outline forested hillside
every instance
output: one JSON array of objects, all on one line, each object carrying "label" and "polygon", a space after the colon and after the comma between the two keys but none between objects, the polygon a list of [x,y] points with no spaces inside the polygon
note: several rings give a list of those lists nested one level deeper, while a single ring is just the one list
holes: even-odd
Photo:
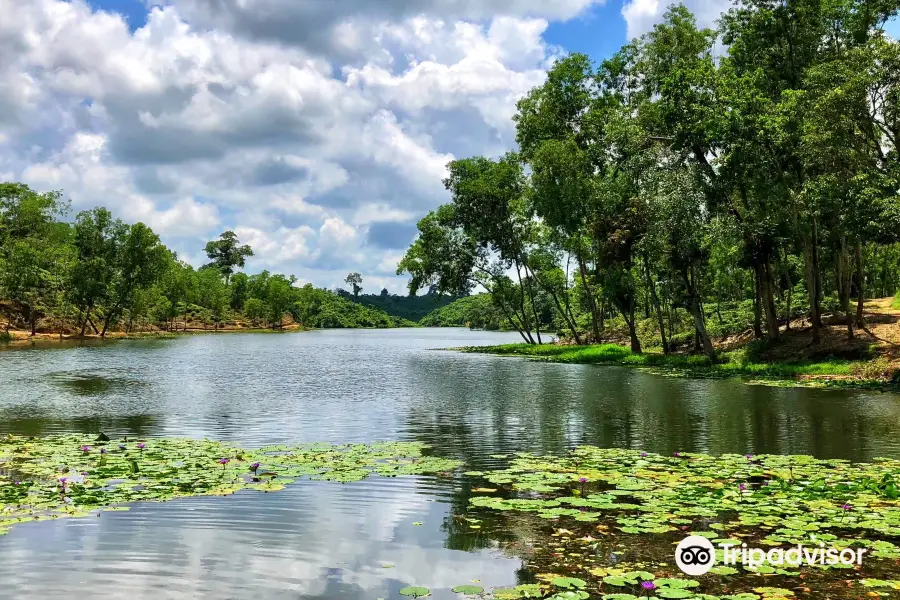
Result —
[{"label": "forested hillside", "polygon": [[418,222],[419,235],[399,265],[398,274],[409,274],[411,292],[432,285],[443,293],[464,294],[478,286],[488,290],[501,317],[529,343],[538,343],[537,329],[548,312],[559,331],[578,344],[607,339],[618,329],[636,354],[649,344],[669,350],[685,343],[715,360],[714,337],[747,331],[776,345],[791,327],[804,330],[809,345],[816,347],[838,322],[846,339],[853,340],[865,326],[864,299],[894,294],[900,284],[900,77],[900,45],[884,33],[883,25],[897,10],[896,3],[746,0],[729,9],[716,29],[702,29],[684,5],[671,7],[660,24],[599,65],[576,53],[554,63],[545,82],[519,100],[514,118],[517,148],[498,158],[479,156],[451,161],[445,184],[450,200]]},{"label": "forested hillside", "polygon": [[475,329],[496,330],[509,328],[509,325],[498,308],[494,304],[489,294],[483,293],[461,298],[433,311],[419,321],[420,325],[428,327],[469,327]]},{"label": "forested hillside", "polygon": [[[419,321],[424,317],[434,311],[453,302],[457,297],[438,294],[435,289],[430,289],[427,294],[413,296],[390,294],[387,289],[382,289],[381,294],[355,294],[339,288],[336,293],[341,297],[359,304],[380,310],[390,315],[411,321]],[[361,291],[362,277],[357,273],[352,273],[347,277],[356,284],[355,291]]]}]

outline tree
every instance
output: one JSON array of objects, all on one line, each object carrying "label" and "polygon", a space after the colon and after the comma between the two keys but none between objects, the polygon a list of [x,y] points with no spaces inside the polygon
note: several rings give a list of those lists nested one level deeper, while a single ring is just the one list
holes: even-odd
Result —
[{"label": "tree", "polygon": [[362,290],[362,276],[357,272],[353,272],[348,274],[344,281],[352,286],[353,294],[356,298]]},{"label": "tree", "polygon": [[531,165],[531,208],[554,232],[560,246],[575,257],[581,284],[590,308],[592,332],[595,342],[601,339],[601,319],[594,288],[595,276],[592,264],[589,223],[593,209],[593,181],[605,158],[598,150],[598,127],[602,122],[596,109],[597,93],[594,71],[587,55],[573,54],[555,63],[548,73],[546,82],[532,90],[517,103],[517,112],[513,119],[516,125],[516,139],[520,146],[521,157]]},{"label": "tree", "polygon": [[288,311],[294,301],[295,296],[292,278],[288,278],[283,275],[279,274],[268,278],[265,294],[266,294],[267,318],[272,328],[281,327],[284,316]]},{"label": "tree", "polygon": [[107,307],[101,337],[106,335],[109,325],[119,318],[124,309],[132,305],[138,295],[148,290],[160,280],[170,263],[170,254],[167,248],[161,243],[159,237],[148,227],[141,222],[127,226],[118,240],[114,260],[110,266],[113,270],[109,295],[109,306]]},{"label": "tree", "polygon": [[229,289],[223,280],[221,273],[217,268],[208,266],[197,270],[197,300],[199,304],[209,310],[209,315],[214,324],[214,328],[218,331],[219,323],[225,319],[230,299]]},{"label": "tree", "polygon": [[[62,306],[58,294],[64,287],[72,265],[69,242],[70,226],[55,220],[67,214],[68,206],[57,192],[37,193],[26,185],[14,183],[0,183],[0,295],[18,306],[27,317],[32,336],[36,333],[38,314],[58,313]],[[10,313],[7,317],[7,329],[11,324],[14,316]]]},{"label": "tree", "polygon": [[91,321],[91,313],[96,309],[104,306],[112,294],[119,249],[128,229],[126,225],[119,220],[114,220],[110,212],[104,207],[78,213],[74,227],[74,244],[77,254],[77,261],[72,274],[70,292],[72,301],[82,314],[80,335],[84,335],[87,325],[91,324],[96,333],[101,333]]},{"label": "tree", "polygon": [[246,258],[254,256],[250,245],[240,245],[236,234],[232,231],[226,231],[220,234],[220,239],[208,242],[205,247],[205,251],[211,262],[207,266],[217,268],[224,278],[227,286],[235,269],[244,267]]},{"label": "tree", "polygon": [[233,310],[240,311],[244,309],[244,305],[249,297],[249,277],[244,273],[236,273],[231,280],[231,296],[230,305]]},{"label": "tree", "polygon": [[264,321],[265,317],[271,311],[260,298],[250,298],[245,302],[244,309],[245,315],[251,322],[255,326]]}]

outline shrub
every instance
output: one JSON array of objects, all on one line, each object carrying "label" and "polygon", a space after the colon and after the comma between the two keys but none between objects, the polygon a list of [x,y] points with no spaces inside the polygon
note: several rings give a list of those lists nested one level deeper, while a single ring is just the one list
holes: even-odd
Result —
[{"label": "shrub", "polygon": [[862,362],[854,365],[853,372],[856,376],[866,379],[888,381],[896,378],[898,374],[898,370],[887,357],[882,356],[870,361]]}]

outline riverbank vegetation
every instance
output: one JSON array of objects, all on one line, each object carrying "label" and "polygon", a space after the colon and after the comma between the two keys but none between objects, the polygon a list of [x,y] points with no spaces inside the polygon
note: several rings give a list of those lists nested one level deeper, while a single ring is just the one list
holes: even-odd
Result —
[{"label": "riverbank vegetation", "polygon": [[[900,287],[900,156],[897,145],[900,129],[900,45],[884,33],[884,22],[897,12],[896,5],[846,0],[828,4],[804,0],[781,3],[747,0],[728,10],[716,29],[700,29],[685,6],[670,6],[662,23],[597,66],[578,53],[560,59],[550,68],[546,81],[519,101],[514,119],[518,149],[495,159],[481,156],[451,161],[444,183],[451,200],[418,222],[419,234],[397,268],[410,276],[410,292],[432,285],[442,292],[462,295],[479,286],[487,290],[494,308],[528,345],[546,341],[549,328],[578,346],[624,338],[633,357],[654,345],[664,355],[681,349],[717,364],[734,336],[771,349],[781,345],[827,356],[837,327],[853,352],[870,347],[878,317],[865,312],[866,298],[890,298]],[[463,307],[442,308],[449,315]]]},{"label": "riverbank vegetation", "polygon": [[739,378],[752,383],[776,385],[788,382],[792,384],[819,387],[843,387],[885,389],[900,389],[900,370],[887,358],[855,360],[832,357],[807,360],[801,356],[776,360],[760,358],[757,345],[720,353],[717,361],[713,362],[703,355],[676,354],[666,355],[656,352],[633,353],[627,346],[620,344],[572,345],[535,345],[521,343],[493,346],[466,347],[463,351],[512,356],[574,364],[610,364],[642,368],[658,374],[675,376]]},{"label": "riverbank vegetation", "polygon": [[702,377],[736,377],[756,383],[781,384],[785,383],[833,387],[900,388],[900,310],[893,308],[894,298],[867,301],[864,313],[868,325],[852,341],[848,341],[839,317],[826,317],[821,340],[818,344],[810,345],[808,333],[799,329],[796,323],[776,343],[766,339],[754,339],[750,330],[736,335],[726,332],[712,340],[716,349],[716,360],[712,361],[702,353],[678,352],[663,353],[659,345],[659,338],[653,336],[652,319],[642,320],[639,329],[642,341],[651,342],[649,350],[635,354],[627,345],[626,333],[620,328],[611,332],[614,343],[577,345],[570,342],[536,345],[522,343],[462,348],[464,351],[523,357],[554,362],[585,364],[613,364],[642,368],[662,374]]},{"label": "riverbank vegetation", "polygon": [[296,287],[296,278],[266,271],[251,276],[239,271],[253,254],[251,247],[241,244],[233,232],[227,231],[204,247],[210,263],[196,270],[163,245],[157,235],[143,223],[125,224],[103,207],[81,212],[68,222],[69,207],[59,192],[38,192],[21,183],[0,183],[0,314],[3,339],[12,339],[17,328],[26,337],[50,333],[81,336],[161,331],[170,332],[229,329],[305,327],[389,327],[413,325],[405,319],[393,317],[376,308],[359,305],[329,291],[308,286]]},{"label": "riverbank vegetation", "polygon": [[[461,502],[446,519],[448,529],[474,531],[521,556],[531,580],[514,587],[487,588],[461,580],[451,591],[471,597],[512,600],[518,598],[635,600],[640,597],[751,600],[802,597],[856,598],[900,589],[894,566],[900,555],[900,462],[881,458],[867,464],[800,456],[709,455],[675,452],[672,457],[635,450],[580,446],[561,456],[527,454],[494,455],[493,469],[469,472],[457,458],[435,455],[434,450],[419,442],[283,445],[247,449],[210,440],[165,438],[111,440],[105,435],[68,434],[37,438],[8,435],[0,439],[0,536],[41,520],[100,516],[101,511],[126,510],[136,502],[231,494],[241,491],[275,492],[308,479],[350,483],[370,477],[429,476],[462,486]],[[758,564],[718,564],[702,577],[685,577],[670,560],[674,542],[689,534],[709,538],[715,545],[730,544],[764,548],[822,547],[867,550],[862,564],[772,564],[764,556]],[[407,597],[426,597],[432,591],[410,580],[398,593]]]}]

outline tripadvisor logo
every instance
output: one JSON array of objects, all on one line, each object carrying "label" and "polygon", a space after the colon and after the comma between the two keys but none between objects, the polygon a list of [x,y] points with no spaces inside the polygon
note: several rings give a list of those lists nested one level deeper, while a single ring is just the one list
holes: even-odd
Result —
[{"label": "tripadvisor logo", "polygon": [[675,555],[676,564],[683,572],[689,575],[696,576],[702,575],[708,572],[713,566],[715,562],[715,549],[711,541],[704,537],[700,536],[688,536],[677,545]]},{"label": "tripadvisor logo", "polygon": [[[863,557],[868,549],[836,548],[826,548],[824,542],[812,548],[799,545],[788,549],[773,548],[766,551],[760,548],[751,548],[744,543],[739,546],[735,544],[720,544],[724,565],[740,564],[754,569],[766,563],[775,566],[787,565],[795,568],[801,564],[814,565],[861,565]],[[710,540],[704,537],[694,535],[686,538],[677,545],[675,553],[676,564],[685,574],[696,576],[702,575],[710,571],[716,562],[716,549]]]}]

